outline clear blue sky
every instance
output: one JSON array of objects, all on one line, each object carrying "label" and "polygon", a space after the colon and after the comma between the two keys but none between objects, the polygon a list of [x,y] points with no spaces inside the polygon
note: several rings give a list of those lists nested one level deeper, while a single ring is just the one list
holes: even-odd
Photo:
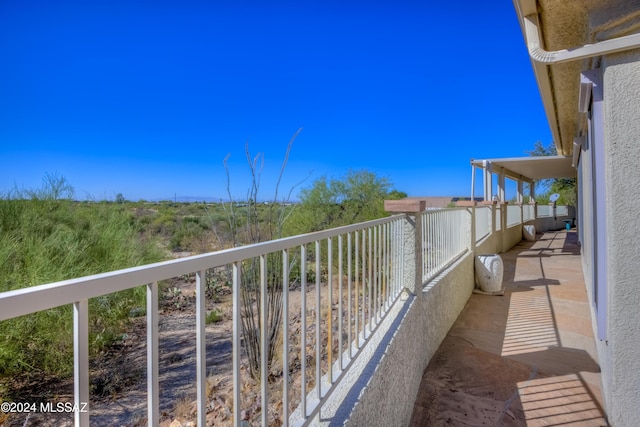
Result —
[{"label": "clear blue sky", "polygon": [[129,200],[186,197],[226,198],[223,158],[230,153],[231,190],[236,198],[245,195],[248,183],[244,147],[247,140],[253,153],[265,153],[261,194],[270,198],[288,140],[299,127],[304,128],[293,147],[282,185],[283,192],[312,173],[303,186],[322,176],[339,177],[349,169],[367,169],[391,180],[396,188],[412,196],[469,195],[472,158],[520,157],[538,141],[552,141],[512,2],[342,1],[306,2],[186,1],[59,1],[3,0],[0,4],[0,193],[15,187],[38,188],[46,172],[62,174],[75,188],[77,198],[112,199],[120,192]]}]

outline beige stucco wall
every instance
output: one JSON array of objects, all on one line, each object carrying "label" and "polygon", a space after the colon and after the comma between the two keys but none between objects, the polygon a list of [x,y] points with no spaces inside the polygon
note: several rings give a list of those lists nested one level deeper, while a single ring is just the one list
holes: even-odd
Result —
[{"label": "beige stucco wall", "polygon": [[522,240],[523,236],[522,231],[522,223],[511,227],[507,227],[505,222],[505,227],[503,235],[503,245],[502,243],[503,253],[510,249]]},{"label": "beige stucco wall", "polygon": [[603,378],[607,392],[606,403],[610,422],[615,426],[626,426],[637,425],[640,417],[640,341],[640,243],[637,232],[639,225],[640,199],[638,195],[640,178],[640,50],[605,57],[602,62],[604,99],[605,167],[607,226],[606,248],[608,272],[607,276],[608,294],[608,343],[600,343]]}]

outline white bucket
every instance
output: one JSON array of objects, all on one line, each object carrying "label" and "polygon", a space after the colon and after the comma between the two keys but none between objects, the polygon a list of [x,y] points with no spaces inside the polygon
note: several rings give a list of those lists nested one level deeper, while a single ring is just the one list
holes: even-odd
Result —
[{"label": "white bucket", "polygon": [[535,237],[536,233],[534,225],[524,225],[523,228],[523,236],[526,241],[535,241]]},{"label": "white bucket", "polygon": [[490,255],[480,255],[475,257],[475,274],[477,284],[482,291],[487,292],[497,292],[502,290],[503,275],[504,271],[503,262],[500,256],[496,254]]}]

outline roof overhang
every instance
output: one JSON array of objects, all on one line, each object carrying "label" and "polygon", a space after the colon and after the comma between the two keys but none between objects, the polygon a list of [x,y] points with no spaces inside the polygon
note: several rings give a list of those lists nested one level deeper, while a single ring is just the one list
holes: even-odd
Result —
[{"label": "roof overhang", "polygon": [[640,17],[637,0],[513,0],[516,12],[527,47],[551,132],[558,154],[571,156],[574,148],[574,139],[583,135],[586,131],[587,125],[584,115],[578,111],[581,73],[593,69],[601,68],[602,57],[632,49],[640,49]]},{"label": "roof overhang", "polygon": [[545,179],[560,178],[574,178],[577,174],[576,170],[572,165],[572,157],[558,156],[543,156],[541,157],[529,157],[475,160],[471,160],[472,165],[482,168],[486,168],[495,173],[499,173],[502,169],[506,176],[516,180],[521,179],[527,181],[536,181]]}]

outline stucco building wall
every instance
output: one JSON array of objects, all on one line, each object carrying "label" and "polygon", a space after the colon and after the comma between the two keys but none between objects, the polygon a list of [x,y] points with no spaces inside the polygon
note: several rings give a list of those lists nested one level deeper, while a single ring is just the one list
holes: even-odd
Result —
[{"label": "stucco building wall", "polygon": [[640,50],[607,56],[602,59],[603,80],[605,165],[606,206],[607,292],[608,299],[607,322],[607,342],[600,342],[601,362],[608,371],[603,377],[608,394],[606,398],[607,410],[612,425],[637,425],[640,415],[638,400],[640,393],[640,274],[640,242],[637,232],[639,225],[640,199],[638,195],[640,180],[640,82]]}]

